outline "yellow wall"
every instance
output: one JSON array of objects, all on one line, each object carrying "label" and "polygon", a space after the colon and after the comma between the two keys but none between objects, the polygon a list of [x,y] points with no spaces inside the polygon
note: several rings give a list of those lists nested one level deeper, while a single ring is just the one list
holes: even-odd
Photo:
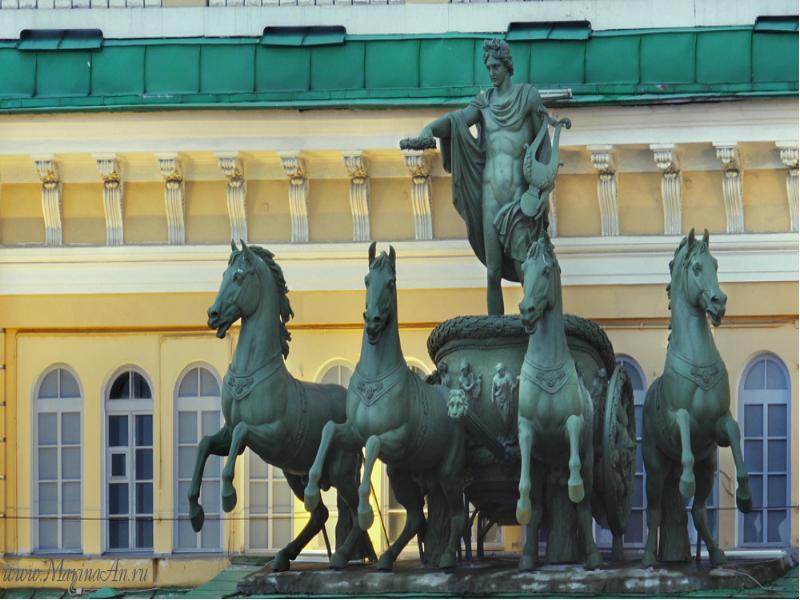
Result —
[{"label": "yellow wall", "polygon": [[597,191],[597,175],[585,174],[587,175],[565,175],[558,178],[556,190],[556,207],[558,232],[558,236],[585,236],[600,235],[600,215]]},{"label": "yellow wall", "polygon": [[185,222],[187,243],[192,244],[228,243],[230,239],[230,230],[227,206],[227,181],[188,181],[185,183],[186,207]]},{"label": "yellow wall", "polygon": [[772,232],[787,231],[790,227],[786,185],[786,173],[776,170],[748,170],[743,173],[743,189],[744,223],[745,231],[762,232]]},{"label": "yellow wall", "polygon": [[291,228],[288,200],[288,180],[247,181],[247,194],[246,209],[248,228],[248,235],[251,240],[267,240],[279,242],[290,240]]},{"label": "yellow wall", "polygon": [[696,172],[689,171],[681,173],[683,184],[682,191],[683,221],[683,230],[687,231],[692,228],[701,231],[708,229],[710,233],[724,233],[726,229],[726,221],[722,188],[722,180],[723,174],[719,172]]},{"label": "yellow wall", "polygon": [[457,212],[452,201],[452,182],[450,177],[432,177],[431,207],[432,217],[433,235],[435,239],[464,239],[467,235],[466,225]]},{"label": "yellow wall", "polygon": [[620,233],[624,235],[659,234],[663,233],[663,208],[661,196],[661,178],[659,174],[649,173],[618,173],[618,204]]},{"label": "yellow wall", "polygon": [[0,184],[0,244],[43,244],[45,235],[41,199],[41,186],[37,184],[7,184]]},{"label": "yellow wall", "polygon": [[106,235],[104,210],[103,205],[103,184],[99,183],[67,183],[62,185],[62,191],[63,213],[62,217],[63,237],[64,244],[100,245],[105,244]]},{"label": "yellow wall", "polygon": [[142,243],[167,243],[167,229],[165,209],[164,184],[160,182],[131,182],[124,184],[123,193],[124,241],[129,244]]},{"label": "yellow wall", "polygon": [[378,240],[410,240],[415,238],[414,220],[410,195],[411,183],[410,178],[370,178],[370,217],[372,238]]},{"label": "yellow wall", "polygon": [[345,179],[320,179],[310,181],[308,201],[309,237],[312,242],[332,242],[353,241],[353,232],[349,196],[350,181]]}]

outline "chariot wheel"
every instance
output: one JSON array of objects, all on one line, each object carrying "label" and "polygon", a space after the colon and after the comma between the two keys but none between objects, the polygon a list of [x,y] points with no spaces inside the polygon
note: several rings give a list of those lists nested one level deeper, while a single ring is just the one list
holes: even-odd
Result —
[{"label": "chariot wheel", "polygon": [[605,506],[605,514],[609,528],[615,536],[620,536],[624,533],[631,510],[635,473],[636,449],[636,428],[632,385],[622,366],[617,365],[609,381],[606,398],[602,440],[603,450],[603,475],[604,481],[603,498]]}]

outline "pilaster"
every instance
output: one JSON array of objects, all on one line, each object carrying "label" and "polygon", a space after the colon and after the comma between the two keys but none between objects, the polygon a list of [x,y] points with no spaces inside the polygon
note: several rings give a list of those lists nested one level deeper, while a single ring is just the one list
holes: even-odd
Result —
[{"label": "pilaster", "polygon": [[776,142],[780,155],[781,162],[787,167],[786,187],[788,204],[790,216],[790,230],[793,232],[798,232],[798,142]]},{"label": "pilaster", "polygon": [[653,153],[654,161],[661,174],[661,191],[664,223],[663,229],[664,235],[678,235],[682,233],[681,175],[677,159],[677,152],[674,144],[651,144],[650,148]]},{"label": "pilaster", "polygon": [[230,224],[230,231],[231,239],[238,242],[240,240],[248,241],[246,214],[246,182],[244,176],[242,163],[238,153],[218,153],[219,166],[227,180],[227,205]]},{"label": "pilaster", "polygon": [[185,192],[184,179],[177,153],[156,153],[160,171],[165,183],[165,203],[168,232],[168,243],[172,245],[181,245],[185,243]]},{"label": "pilaster", "polygon": [[305,160],[301,156],[299,152],[284,152],[279,154],[284,171],[289,178],[289,203],[291,222],[291,242],[309,242],[309,234],[307,204],[308,192],[308,180],[306,176]]},{"label": "pilaster", "polygon": [[344,153],[343,158],[350,180],[349,196],[352,219],[354,241],[370,241],[369,205],[368,200],[369,191],[366,159],[361,151]]},{"label": "pilaster", "polygon": [[62,220],[62,187],[54,154],[32,156],[36,170],[42,185],[41,192],[41,197],[45,231],[45,246],[59,246],[63,244]]},{"label": "pilaster", "polygon": [[591,154],[592,163],[598,174],[597,192],[601,218],[601,236],[615,236],[619,235],[618,199],[616,167],[613,154],[613,145],[593,145],[587,147]]},{"label": "pilaster", "polygon": [[405,164],[411,174],[411,190],[412,208],[415,220],[415,240],[433,240],[432,229],[430,169],[431,165],[430,151],[403,150]]},{"label": "pilaster", "polygon": [[744,233],[742,177],[742,172],[739,154],[735,143],[725,142],[714,142],[712,144],[716,151],[717,158],[721,161],[723,169],[723,190],[726,218],[726,232],[731,233]]},{"label": "pilaster", "polygon": [[114,154],[107,154],[103,155],[93,155],[103,182],[103,203],[106,226],[106,244],[110,246],[122,245],[124,241],[123,220],[123,189],[119,162]]}]

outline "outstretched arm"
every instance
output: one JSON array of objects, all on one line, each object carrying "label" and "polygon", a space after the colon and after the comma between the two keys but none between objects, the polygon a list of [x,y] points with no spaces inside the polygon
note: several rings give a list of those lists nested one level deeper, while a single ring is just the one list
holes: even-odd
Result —
[{"label": "outstretched arm", "polygon": [[[450,120],[448,117],[449,113],[424,126],[419,136],[420,138],[439,137],[439,138],[448,136],[450,133]],[[471,126],[478,123],[480,119],[480,110],[475,106],[471,104],[460,111],[453,112],[461,112],[468,126]]]}]

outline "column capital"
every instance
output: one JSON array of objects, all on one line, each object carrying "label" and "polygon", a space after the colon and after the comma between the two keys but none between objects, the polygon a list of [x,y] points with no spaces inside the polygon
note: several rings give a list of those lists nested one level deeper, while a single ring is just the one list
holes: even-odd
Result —
[{"label": "column capital", "polygon": [[616,164],[614,154],[614,147],[611,145],[590,145],[586,147],[590,153],[593,166],[600,174],[613,174],[616,170]]},{"label": "column capital", "polygon": [[777,148],[778,148],[781,161],[788,169],[798,169],[798,142],[788,142],[780,141],[775,143]]},{"label": "column capital", "polygon": [[715,149],[717,158],[721,161],[723,168],[727,171],[733,170],[737,171],[741,169],[740,158],[736,142],[712,142],[712,145]]},{"label": "column capital", "polygon": [[292,183],[296,183],[296,180],[301,181],[306,179],[306,160],[300,151],[290,151],[288,152],[280,152],[279,156],[283,170]]},{"label": "column capital", "polygon": [[663,173],[675,173],[679,171],[678,154],[676,145],[671,143],[663,143],[659,144],[651,144],[649,147],[653,154],[654,161],[658,169]]}]

